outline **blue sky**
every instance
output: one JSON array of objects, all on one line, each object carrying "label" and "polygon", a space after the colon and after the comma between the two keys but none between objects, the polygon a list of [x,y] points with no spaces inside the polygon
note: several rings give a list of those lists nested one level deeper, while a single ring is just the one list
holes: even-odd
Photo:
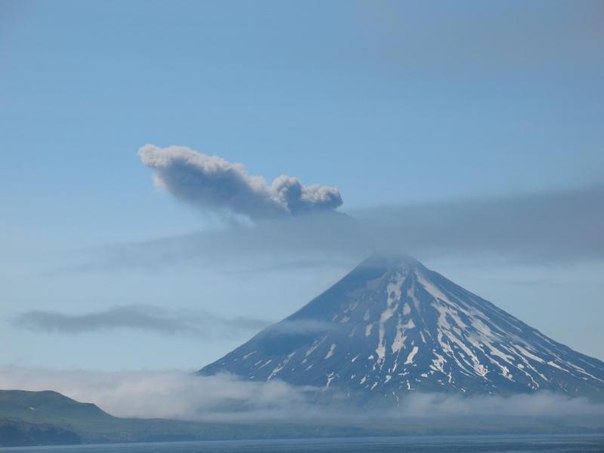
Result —
[{"label": "blue sky", "polygon": [[[238,315],[272,322],[290,313],[344,274],[353,262],[263,272],[233,272],[194,262],[148,266],[85,267],[108,247],[222,227],[224,218],[186,205],[153,185],[150,172],[136,154],[143,144],[180,145],[245,165],[248,172],[271,181],[282,173],[298,177],[303,183],[338,186],[343,198],[343,213],[384,205],[459,201],[568,190],[601,183],[604,164],[604,9],[601,2],[543,1],[459,2],[313,1],[309,2],[65,1],[1,1],[0,6],[0,250],[0,343],[11,346],[0,357],[3,364],[114,369],[161,368],[194,368],[213,360],[253,333],[239,330],[227,339],[218,333],[178,335],[126,329],[74,334],[29,331],[13,323],[16,315],[34,309],[81,315],[127,305],[150,305],[172,309],[197,309],[228,320]],[[560,341],[603,359],[602,315],[602,259],[562,259],[545,262],[518,262],[492,257],[445,253],[418,257],[426,263]]]}]

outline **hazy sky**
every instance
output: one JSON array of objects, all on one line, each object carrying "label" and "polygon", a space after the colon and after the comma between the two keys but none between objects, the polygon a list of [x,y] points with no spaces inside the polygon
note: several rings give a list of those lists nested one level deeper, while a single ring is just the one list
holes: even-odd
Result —
[{"label": "hazy sky", "polygon": [[[340,278],[374,247],[410,251],[429,266],[559,341],[604,360],[604,238],[604,4],[600,1],[463,1],[449,2],[259,1],[0,1],[0,365],[117,370],[200,368],[235,347],[265,325],[289,314]],[[182,181],[211,171],[212,197],[182,190]],[[307,211],[326,213],[326,219],[297,215]],[[329,216],[335,210],[350,216]]]}]

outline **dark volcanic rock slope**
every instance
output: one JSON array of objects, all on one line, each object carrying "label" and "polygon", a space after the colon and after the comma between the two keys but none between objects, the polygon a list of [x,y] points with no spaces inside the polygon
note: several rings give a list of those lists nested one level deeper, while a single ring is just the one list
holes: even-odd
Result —
[{"label": "dark volcanic rock slope", "polygon": [[226,356],[200,370],[200,374],[232,373],[251,380],[263,381],[278,379],[294,384],[336,388],[351,394],[380,395],[397,399],[406,392],[421,391],[469,394],[510,394],[547,390],[566,394],[602,397],[604,393],[604,363],[575,351],[554,341],[485,300],[462,288],[410,258],[388,258],[374,257],[365,261],[340,281],[290,317],[266,329]]}]

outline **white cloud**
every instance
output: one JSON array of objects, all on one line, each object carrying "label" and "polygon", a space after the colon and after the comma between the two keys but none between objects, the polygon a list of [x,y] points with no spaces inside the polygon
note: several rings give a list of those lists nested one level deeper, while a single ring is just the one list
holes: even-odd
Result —
[{"label": "white cloud", "polygon": [[150,418],[154,417],[210,421],[307,420],[315,422],[323,420],[361,423],[365,421],[375,422],[409,418],[447,418],[495,416],[604,416],[604,405],[591,403],[584,399],[546,393],[516,395],[508,397],[494,396],[480,396],[468,397],[440,394],[410,394],[402,400],[399,407],[388,410],[366,409],[362,411],[346,409],[341,395],[333,394],[331,400],[334,404],[330,406],[320,405],[317,397],[327,394],[320,388],[292,386],[280,381],[258,382],[243,380],[231,375],[199,376],[184,371],[151,371],[107,372],[75,370],[50,370],[7,366],[0,369],[0,389],[54,390],[79,401],[94,403],[114,416]]},{"label": "white cloud", "polygon": [[230,375],[196,376],[192,372],[176,371],[139,371],[109,372],[74,370],[51,370],[16,367],[2,367],[0,371],[0,388],[35,391],[53,390],[79,401],[94,403],[112,415],[122,417],[156,418],[167,418],[193,420],[219,420],[276,419],[294,415],[297,411],[308,412],[314,410],[306,404],[312,400],[309,396],[316,389],[305,387],[293,387],[277,380],[265,383],[245,381]]}]

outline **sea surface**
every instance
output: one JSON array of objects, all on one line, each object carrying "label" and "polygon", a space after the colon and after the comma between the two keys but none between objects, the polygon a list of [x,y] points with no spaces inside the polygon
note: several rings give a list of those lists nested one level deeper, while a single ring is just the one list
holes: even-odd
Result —
[{"label": "sea surface", "polygon": [[9,452],[32,453],[42,452],[47,453],[57,452],[76,453],[231,453],[258,452],[332,453],[341,452],[353,453],[370,452],[383,453],[398,452],[439,453],[450,452],[540,452],[604,452],[604,434],[600,435],[504,435],[393,437],[383,438],[358,438],[233,441],[149,443],[116,444],[50,447],[32,447],[0,448],[1,453]]}]

